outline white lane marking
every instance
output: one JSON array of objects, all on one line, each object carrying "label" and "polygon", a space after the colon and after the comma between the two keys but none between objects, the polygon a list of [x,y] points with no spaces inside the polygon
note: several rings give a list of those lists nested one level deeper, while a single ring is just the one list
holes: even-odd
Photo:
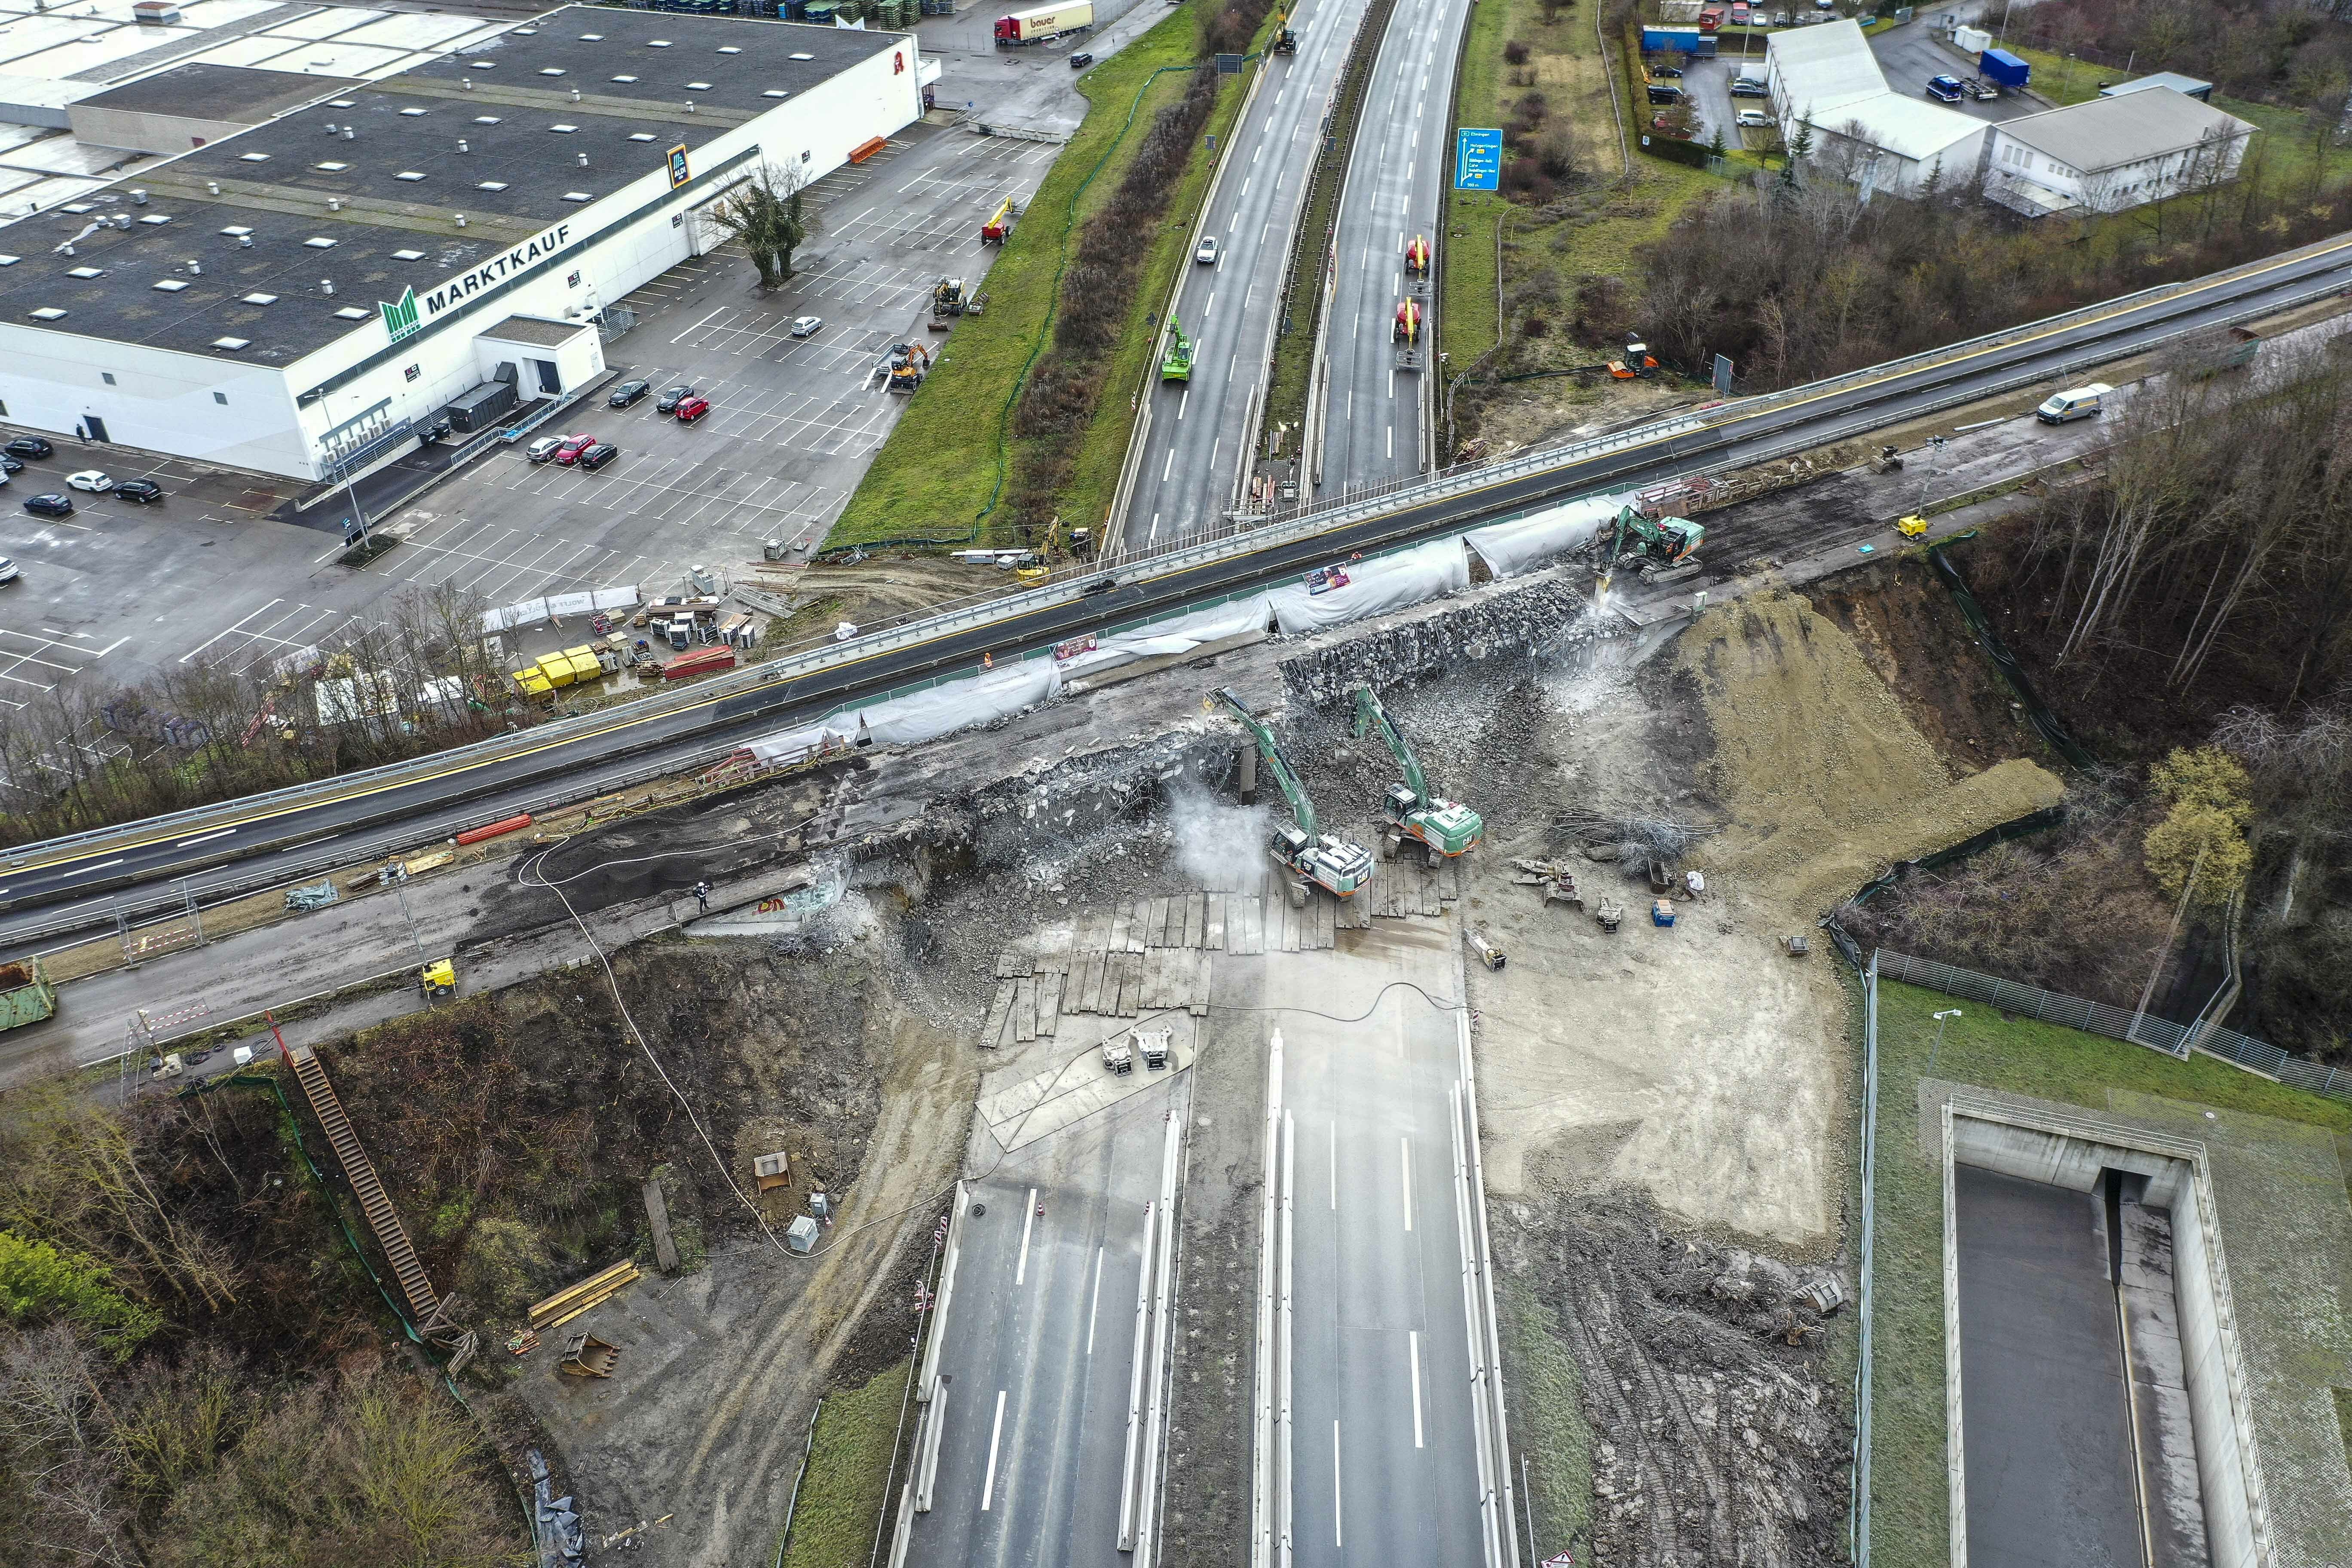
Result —
[{"label": "white lane marking", "polygon": [[1090,1307],[1087,1354],[1091,1356],[1094,1346],[1098,1310],[1104,1254],[1104,1247],[1098,1245],[1094,1284]]},{"label": "white lane marking", "polygon": [[1336,1212],[1336,1163],[1337,1123],[1335,1119],[1330,1124],[1329,1160],[1329,1170],[1330,1188],[1329,1209]]},{"label": "white lane marking", "polygon": [[1402,1187],[1404,1208],[1404,1229],[1409,1232],[1412,1229],[1412,1195],[1411,1181],[1410,1137],[1400,1137],[1402,1156]]},{"label": "white lane marking", "polygon": [[1024,1215],[1024,1230],[1016,1270],[1016,1287],[1024,1282],[1025,1276],[1025,1266],[1036,1207],[1036,1189],[1031,1188]]},{"label": "white lane marking", "polygon": [[174,847],[187,847],[233,835],[238,831],[235,826],[179,841],[175,844]]},{"label": "white lane marking", "polygon": [[1334,1477],[1334,1521],[1335,1547],[1343,1546],[1340,1470],[1340,1434],[1339,1422],[1335,1418],[1333,1426]]},{"label": "white lane marking", "polygon": [[1147,539],[1148,544],[1156,540],[1157,531],[1160,521],[1161,513],[1155,511]]},{"label": "white lane marking", "polygon": [[1214,300],[1216,297],[1216,292],[1213,290],[1202,311],[1202,320],[1205,321],[1213,310]]},{"label": "white lane marking", "polygon": [[1419,1383],[1420,1379],[1417,1331],[1409,1331],[1409,1347],[1415,1445],[1417,1448],[1424,1447],[1422,1402]]},{"label": "white lane marking", "polygon": [[1393,459],[1394,434],[1394,428],[1391,425],[1386,431],[1387,440],[1387,457]]},{"label": "white lane marking", "polygon": [[67,879],[88,875],[91,873],[119,866],[125,863],[123,857],[83,868],[68,874]]},{"label": "white lane marking", "polygon": [[699,321],[670,341],[674,346],[686,337],[691,334],[715,317],[724,312],[728,308],[722,307],[710,312]]},{"label": "white lane marking", "polygon": [[1222,441],[1220,437],[1217,440],[1213,441],[1211,462],[1209,466],[1212,472],[1215,471],[1217,458],[1221,449]]},{"label": "white lane marking", "polygon": [[214,643],[241,628],[247,622],[285,601],[274,598],[258,609],[250,613],[182,657],[177,662],[184,664],[202,653]]},{"label": "white lane marking", "polygon": [[980,1507],[981,1511],[989,1511],[992,1501],[993,1482],[997,1466],[1002,1423],[1006,1399],[1006,1391],[1001,1389],[998,1394],[992,1427],[990,1451]]},{"label": "white lane marking", "polygon": [[1237,353],[1229,359],[1229,367],[1227,380],[1228,384],[1232,382],[1234,371],[1237,366],[1238,356]]},{"label": "white lane marking", "polygon": [[1173,449],[1171,447],[1168,455],[1168,459],[1163,468],[1162,483],[1166,482],[1172,472]]},{"label": "white lane marking", "polygon": [[1179,422],[1182,422],[1189,405],[1189,385],[1180,398]]}]

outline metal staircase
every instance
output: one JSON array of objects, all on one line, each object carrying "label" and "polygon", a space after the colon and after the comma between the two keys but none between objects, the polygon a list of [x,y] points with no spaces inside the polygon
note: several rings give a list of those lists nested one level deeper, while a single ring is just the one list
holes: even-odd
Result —
[{"label": "metal staircase", "polygon": [[322,1066],[309,1045],[285,1047],[287,1057],[367,1219],[417,1322],[433,1319],[441,1303]]}]

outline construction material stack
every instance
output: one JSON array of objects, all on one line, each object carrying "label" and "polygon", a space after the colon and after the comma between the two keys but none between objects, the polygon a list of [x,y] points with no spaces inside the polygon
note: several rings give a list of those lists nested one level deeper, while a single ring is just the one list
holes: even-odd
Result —
[{"label": "construction material stack", "polygon": [[1479,813],[1461,804],[1433,795],[1423,768],[1369,685],[1357,687],[1355,736],[1360,740],[1370,731],[1377,731],[1404,774],[1403,782],[1390,785],[1381,802],[1388,827],[1383,845],[1384,856],[1391,858],[1406,838],[1419,842],[1430,866],[1466,852],[1483,839],[1483,819]]},{"label": "construction material stack", "polygon": [[1276,827],[1269,841],[1269,853],[1279,863],[1307,883],[1342,898],[1352,896],[1369,879],[1373,866],[1370,852],[1352,841],[1319,832],[1316,809],[1274,734],[1230,689],[1220,689],[1215,695],[1234,710],[1255,739],[1258,754],[1272,773],[1292,813],[1293,825]]}]

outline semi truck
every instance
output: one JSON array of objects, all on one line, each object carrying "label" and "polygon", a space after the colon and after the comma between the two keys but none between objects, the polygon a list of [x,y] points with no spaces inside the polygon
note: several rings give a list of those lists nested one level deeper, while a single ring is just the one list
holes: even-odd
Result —
[{"label": "semi truck", "polygon": [[1089,30],[1095,20],[1094,5],[1087,0],[1075,4],[1034,7],[1003,16],[994,22],[994,39],[999,47],[1019,47],[1049,42],[1065,36]]}]

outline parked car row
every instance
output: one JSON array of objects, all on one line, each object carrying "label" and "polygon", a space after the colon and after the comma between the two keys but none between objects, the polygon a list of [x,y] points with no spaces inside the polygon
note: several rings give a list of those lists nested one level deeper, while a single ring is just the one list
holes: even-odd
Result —
[{"label": "parked car row", "polygon": [[[121,500],[143,505],[163,501],[165,492],[152,479],[135,478],[119,480],[100,469],[85,469],[69,474],[65,481],[68,489],[96,495],[110,495]],[[0,445],[0,485],[7,484],[10,477],[24,471],[27,461],[45,459],[55,456],[55,446],[45,437],[22,435]],[[41,516],[58,518],[73,515],[75,505],[68,494],[52,491],[28,496],[23,503],[25,510]],[[0,575],[0,581],[7,581],[16,574],[13,566]]]}]

